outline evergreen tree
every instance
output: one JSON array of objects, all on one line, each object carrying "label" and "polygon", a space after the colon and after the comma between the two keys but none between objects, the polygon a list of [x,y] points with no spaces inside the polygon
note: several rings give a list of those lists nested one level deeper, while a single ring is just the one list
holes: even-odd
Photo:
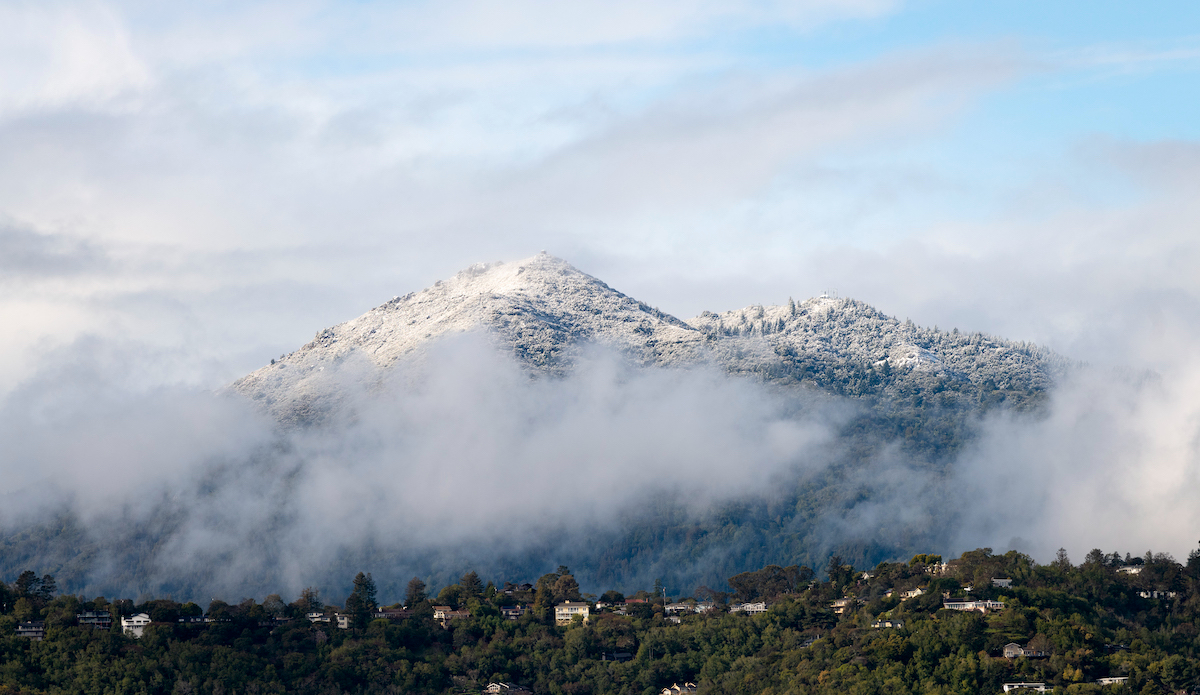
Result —
[{"label": "evergreen tree", "polygon": [[418,604],[427,600],[426,588],[426,583],[417,577],[414,577],[408,582],[405,599],[405,606],[411,610]]},{"label": "evergreen tree", "polygon": [[469,571],[461,577],[459,585],[462,587],[463,601],[468,600],[471,598],[478,598],[482,593],[483,589],[483,585],[478,575],[475,571]]},{"label": "evergreen tree", "polygon": [[18,596],[24,598],[30,598],[36,595],[37,589],[39,588],[40,582],[35,572],[30,570],[26,570],[19,575],[15,583],[15,591]]},{"label": "evergreen tree", "polygon": [[555,603],[560,603],[564,601],[577,601],[582,600],[579,589],[579,585],[572,575],[568,574],[564,574],[557,579],[553,586],[553,599]]},{"label": "evergreen tree", "polygon": [[53,599],[57,592],[57,584],[53,575],[45,574],[40,581],[36,590],[36,595],[41,601],[48,602]]},{"label": "evergreen tree", "polygon": [[312,612],[318,612],[324,610],[324,605],[321,599],[319,590],[313,587],[307,587],[302,590],[300,599],[297,600],[298,608],[305,614]]},{"label": "evergreen tree", "polygon": [[365,627],[372,612],[377,609],[378,605],[376,601],[376,586],[371,574],[359,572],[353,580],[354,589],[346,602],[346,609],[351,615],[356,627]]}]

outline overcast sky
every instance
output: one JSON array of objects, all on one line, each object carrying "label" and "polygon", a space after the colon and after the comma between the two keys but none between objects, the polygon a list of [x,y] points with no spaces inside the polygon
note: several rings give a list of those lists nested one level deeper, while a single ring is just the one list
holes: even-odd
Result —
[{"label": "overcast sky", "polygon": [[679,316],[807,297],[834,288],[904,319],[1036,341],[1083,360],[1161,369],[1194,359],[1200,315],[1200,5],[1188,2],[893,2],[886,0],[583,2],[444,0],[437,2],[9,2],[0,6],[0,394],[87,345],[115,345],[138,358],[144,382],[219,386],[306,342],[318,330],[482,260],[523,258],[545,249],[629,294]]}]

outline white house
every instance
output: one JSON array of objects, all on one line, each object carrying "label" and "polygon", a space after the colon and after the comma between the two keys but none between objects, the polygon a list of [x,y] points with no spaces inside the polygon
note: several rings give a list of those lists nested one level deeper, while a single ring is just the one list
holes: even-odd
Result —
[{"label": "white house", "polygon": [[876,620],[871,626],[876,629],[891,628],[900,629],[904,627],[904,621],[887,619]]},{"label": "white house", "polygon": [[1024,648],[1016,643],[1009,643],[1004,646],[1003,651],[1003,656],[1010,659],[1017,658],[1044,658],[1050,656],[1047,652],[1031,649]]},{"label": "white house", "polygon": [[1124,677],[1106,677],[1097,679],[1096,683],[1100,685],[1118,685],[1128,683],[1128,676]]},{"label": "white house", "polygon": [[982,600],[978,601],[944,601],[943,608],[951,610],[970,611],[979,611],[985,613],[990,610],[1001,610],[1005,607],[1003,602],[995,601]]},{"label": "white house", "polygon": [[555,615],[556,623],[561,625],[565,624],[569,624],[576,615],[582,616],[584,622],[588,621],[590,613],[590,608],[588,603],[584,602],[578,602],[568,601],[555,606]]},{"label": "white house", "polygon": [[1000,587],[1005,588],[1011,587],[1012,583],[1012,579],[1008,578],[992,578],[992,585],[996,587]]},{"label": "white house", "polygon": [[129,617],[121,619],[121,625],[124,633],[138,639],[143,636],[144,628],[151,623],[150,615],[144,613],[140,613]]},{"label": "white house", "polygon": [[1013,691],[1029,690],[1039,692],[1047,692],[1046,684],[1041,682],[1017,682],[1015,683],[1006,683],[1002,685],[1003,692],[1007,693]]},{"label": "white house", "polygon": [[743,612],[753,614],[765,613],[767,609],[765,602],[756,602],[750,603],[731,604],[729,607],[729,612]]},{"label": "white house", "polygon": [[924,589],[918,588],[913,589],[902,593],[902,600],[905,600],[918,597],[925,593]]},{"label": "white house", "polygon": [[519,693],[530,693],[531,691],[526,687],[511,683],[501,682],[495,682],[488,685],[483,692],[489,694],[508,694],[515,695]]},{"label": "white house", "polygon": [[1143,569],[1143,566],[1130,565],[1128,566],[1124,566],[1117,568],[1117,572],[1136,575],[1136,574],[1140,574]]}]

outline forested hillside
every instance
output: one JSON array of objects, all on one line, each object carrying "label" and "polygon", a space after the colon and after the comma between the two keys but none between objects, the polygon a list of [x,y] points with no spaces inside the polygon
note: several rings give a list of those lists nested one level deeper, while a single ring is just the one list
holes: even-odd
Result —
[{"label": "forested hillside", "polygon": [[[1188,693],[1200,680],[1200,553],[1193,552],[1184,566],[1163,554],[1134,557],[1095,550],[1077,567],[1062,552],[1052,564],[1040,565],[1016,551],[998,555],[982,548],[944,564],[938,556],[920,555],[905,563],[884,563],[866,572],[830,557],[824,581],[813,580],[809,568],[772,566],[728,578],[734,593],[707,590],[669,605],[656,589],[626,597],[611,591],[592,604],[589,618],[555,625],[553,605],[584,597],[566,566],[527,587],[482,582],[473,571],[432,597],[418,579],[409,583],[405,611],[396,605],[376,619],[374,581],[361,573],[344,608],[326,606],[311,589],[288,605],[279,597],[208,605],[208,622],[196,622],[201,607],[162,599],[139,603],[54,595],[53,578],[28,573],[0,590],[0,693],[477,693],[494,681],[547,694],[653,693],[677,683],[695,682],[700,693],[999,693],[1004,682],[1038,682],[1059,693]],[[81,611],[101,611],[118,617],[144,612],[154,620],[139,638],[77,624]],[[20,621],[44,620],[44,641],[13,635]],[[948,609],[944,605],[965,601],[1001,602],[985,612]],[[434,605],[469,611],[456,619],[434,620]],[[743,602],[763,602],[767,609],[759,614],[729,613]],[[530,609],[517,619],[506,619],[501,610],[522,602]],[[309,621],[312,615],[334,616],[334,623]],[[335,627],[337,613],[347,616],[347,629]],[[1110,686],[1098,680],[1126,679]]]}]

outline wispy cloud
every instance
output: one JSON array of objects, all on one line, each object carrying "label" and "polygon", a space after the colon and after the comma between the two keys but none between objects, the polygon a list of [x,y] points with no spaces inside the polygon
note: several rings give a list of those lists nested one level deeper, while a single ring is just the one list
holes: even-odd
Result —
[{"label": "wispy cloud", "polygon": [[17,224],[0,222],[0,282],[6,283],[25,282],[42,278],[56,278],[106,270],[111,266],[111,260],[104,251],[87,241],[60,235],[40,233]]}]

